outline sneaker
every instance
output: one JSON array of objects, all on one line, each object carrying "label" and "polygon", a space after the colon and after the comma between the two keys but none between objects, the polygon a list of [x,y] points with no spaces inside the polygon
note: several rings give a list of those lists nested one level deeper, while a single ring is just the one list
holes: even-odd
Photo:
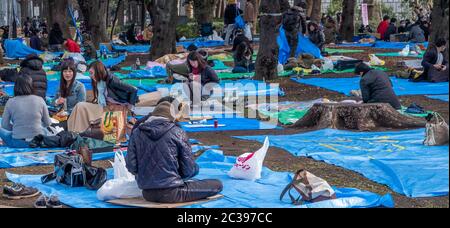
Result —
[{"label": "sneaker", "polygon": [[58,197],[53,195],[53,196],[49,197],[51,198],[47,200],[46,205],[47,203],[47,208],[61,208],[63,207],[61,202],[60,201]]},{"label": "sneaker", "polygon": [[4,197],[8,199],[16,200],[20,199],[31,198],[36,196],[40,194],[40,192],[35,188],[27,187],[21,184],[15,184],[12,186],[4,186],[3,191],[3,197]]},{"label": "sneaker", "polygon": [[45,195],[41,195],[35,202],[34,204],[34,208],[47,208],[47,203],[48,199]]}]

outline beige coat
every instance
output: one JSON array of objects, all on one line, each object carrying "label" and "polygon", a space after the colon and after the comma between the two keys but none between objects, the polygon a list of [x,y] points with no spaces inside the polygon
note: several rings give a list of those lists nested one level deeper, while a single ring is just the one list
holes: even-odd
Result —
[{"label": "beige coat", "polygon": [[244,15],[244,20],[247,22],[251,22],[251,23],[255,22],[256,16],[255,18],[255,14],[256,14],[254,5],[250,2],[247,2],[246,5]]}]

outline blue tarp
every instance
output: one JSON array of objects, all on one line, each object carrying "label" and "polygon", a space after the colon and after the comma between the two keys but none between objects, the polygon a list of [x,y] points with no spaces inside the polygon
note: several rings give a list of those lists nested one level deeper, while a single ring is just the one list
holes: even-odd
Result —
[{"label": "blue tarp", "polygon": [[[186,127],[190,123],[180,123],[183,129],[187,132],[211,132],[218,131],[216,132],[223,131],[232,131],[257,130],[278,129],[282,129],[275,124],[265,123],[261,121],[254,119],[242,118],[244,117],[225,118],[228,116],[221,116],[221,117],[214,119],[217,120],[219,125],[223,124],[226,126],[217,128],[211,127],[192,128]],[[214,120],[208,120],[207,123],[202,124],[204,125],[214,125]]]},{"label": "blue tarp", "polygon": [[[200,172],[196,179],[218,179],[222,181],[224,188],[222,193],[225,197],[218,200],[206,203],[189,206],[191,208],[292,208],[297,206],[290,204],[287,198],[283,201],[279,201],[279,196],[282,190],[291,180],[292,174],[284,172],[276,172],[272,171],[267,168],[263,168],[262,178],[256,182],[234,179],[230,178],[227,173],[235,163],[235,157],[225,157],[221,151],[214,150],[210,150],[201,155],[197,161],[200,167]],[[72,207],[83,208],[114,208],[119,207],[98,200],[96,196],[96,192],[83,188],[71,188],[56,184],[55,181],[45,184],[41,183],[39,175],[18,175],[7,173],[7,178],[12,181],[22,183],[28,186],[32,186],[37,188],[46,195],[55,194],[59,196],[61,202]],[[394,203],[391,195],[380,196],[376,194],[355,189],[343,188],[338,188],[336,191],[337,199],[310,204],[306,204],[298,207],[311,208],[355,208],[378,207],[382,206],[387,207],[394,207]],[[112,175],[111,168],[108,172],[111,179]]]},{"label": "blue tarp", "polygon": [[124,46],[120,45],[114,45],[113,43],[112,47],[114,51],[124,52],[135,53],[149,53],[151,45],[128,45]]},{"label": "blue tarp", "polygon": [[[0,169],[7,168],[14,168],[32,166],[46,165],[50,165],[54,163],[54,157],[58,154],[66,152],[63,148],[57,149],[34,149],[28,148],[24,149],[20,149],[4,147],[0,147]],[[103,153],[97,153],[93,154],[93,161],[112,159],[114,158],[114,152],[107,152]],[[218,149],[218,146],[192,145],[192,150],[194,154],[202,150],[213,149]]]},{"label": "blue tarp", "polygon": [[[49,80],[47,83],[47,97],[54,97],[56,94],[57,90],[58,90],[60,85],[60,81],[58,80]],[[14,92],[14,83],[1,83],[0,85],[4,85],[5,87],[3,90],[4,92],[10,96],[13,96]],[[80,80],[85,86],[86,90],[92,90],[91,80]]]},{"label": "blue tarp", "polygon": [[[396,132],[353,132],[327,129],[323,130],[294,135],[270,136],[271,145],[284,149],[296,156],[304,156],[355,171],[376,182],[388,185],[392,190],[409,197],[431,197],[448,195],[449,189],[449,146],[428,147],[423,145],[426,130],[422,129]],[[265,136],[238,137],[238,138],[263,142]]]},{"label": "blue tarp", "polygon": [[428,42],[422,43],[401,42],[389,42],[381,41],[377,41],[374,43],[345,43],[337,45],[337,46],[348,47],[371,47],[383,49],[403,49],[407,46],[405,45],[410,45],[410,47],[412,47],[418,44],[422,44],[426,47],[428,47]]},{"label": "blue tarp", "polygon": [[180,45],[184,47],[186,49],[192,44],[199,48],[207,48],[214,47],[225,46],[224,41],[203,41],[202,38],[199,38],[194,41],[181,41],[177,43],[178,47]]},{"label": "blue tarp", "polygon": [[[300,54],[307,53],[312,55],[316,58],[320,58],[320,59],[324,58],[322,57],[320,49],[315,45],[306,37],[300,33],[299,32],[299,36],[298,47],[296,52],[296,56],[297,58]],[[291,48],[290,47],[287,40],[284,29],[281,26],[280,31],[280,33],[277,39],[278,44],[279,48],[279,63],[284,64],[286,63],[289,58]]]},{"label": "blue tarp", "polygon": [[449,95],[434,95],[430,96],[426,96],[432,99],[440,100],[444,101],[449,102]]},{"label": "blue tarp", "polygon": [[167,73],[166,69],[160,66],[155,66],[150,69],[136,70],[131,72],[125,79],[146,79],[159,78],[163,78],[167,77]]},{"label": "blue tarp", "polygon": [[9,39],[5,40],[4,45],[6,53],[6,57],[14,59],[26,58],[26,56],[31,54],[35,54],[39,55],[43,53],[43,52],[33,49],[23,44],[21,40],[12,40]]},{"label": "blue tarp", "polygon": [[109,68],[119,64],[126,60],[126,56],[125,55],[121,55],[115,58],[113,58],[103,59],[101,60],[104,65]]},{"label": "blue tarp", "polygon": [[[391,80],[393,84],[395,93],[399,96],[406,95],[440,95],[449,93],[449,82],[443,83],[415,82],[412,82],[408,80],[391,77]],[[355,77],[353,78],[320,78],[302,79],[292,78],[293,81],[304,84],[315,86],[334,91],[348,95],[350,94],[351,90],[360,90],[360,77]]]}]

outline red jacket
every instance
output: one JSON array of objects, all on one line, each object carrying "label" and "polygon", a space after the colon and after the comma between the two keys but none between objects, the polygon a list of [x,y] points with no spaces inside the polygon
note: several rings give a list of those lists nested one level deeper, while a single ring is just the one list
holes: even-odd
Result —
[{"label": "red jacket", "polygon": [[67,39],[67,41],[65,45],[66,48],[69,52],[74,53],[81,53],[81,51],[79,45],[74,41],[70,39]]},{"label": "red jacket", "polygon": [[377,30],[377,34],[378,32],[381,36],[381,40],[384,40],[384,36],[389,26],[389,21],[385,20],[387,21],[382,21],[379,25]]}]

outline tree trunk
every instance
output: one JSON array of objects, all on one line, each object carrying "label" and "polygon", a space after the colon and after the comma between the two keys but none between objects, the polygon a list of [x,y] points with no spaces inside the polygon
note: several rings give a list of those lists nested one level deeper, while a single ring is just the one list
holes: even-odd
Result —
[{"label": "tree trunk", "polygon": [[314,0],[309,0],[305,1],[307,2],[307,10],[306,8],[307,12],[307,17],[310,18],[312,14],[314,2]]},{"label": "tree trunk", "polygon": [[411,117],[401,114],[396,110],[392,108],[389,104],[364,104],[360,105],[352,104],[315,104],[308,112],[305,116],[292,126],[295,128],[308,128],[321,129],[328,128],[344,130],[370,131],[391,129],[396,130],[405,129],[424,128],[426,124],[425,120],[419,118]]},{"label": "tree trunk", "polygon": [[106,7],[106,16],[105,25],[107,29],[109,25],[109,16],[110,4],[110,0],[107,0]]},{"label": "tree trunk", "polygon": [[355,18],[355,12],[356,0],[345,0],[343,1],[343,5],[342,22],[340,32],[343,36],[343,39],[350,42],[354,39],[353,38],[355,30],[354,24]]},{"label": "tree trunk", "polygon": [[366,3],[368,6],[368,17],[370,21],[380,22],[382,18],[381,19],[380,5],[379,0],[365,0],[364,3]]},{"label": "tree trunk", "polygon": [[322,14],[322,0],[315,0],[312,7],[311,20],[312,21],[317,22],[315,23],[319,23],[321,22]]},{"label": "tree trunk", "polygon": [[54,23],[58,23],[60,26],[64,37],[70,37],[69,30],[69,24],[70,24],[72,20],[69,15],[68,12],[68,0],[48,0],[49,8],[49,15],[48,22],[49,30],[51,29]]},{"label": "tree trunk", "polygon": [[140,17],[141,25],[141,30],[143,31],[145,29],[146,25],[146,15],[145,0],[141,0],[140,8],[141,12],[141,19]]},{"label": "tree trunk", "polygon": [[193,2],[194,12],[194,16],[199,27],[204,23],[212,23],[213,21],[213,9],[217,2],[217,0],[194,0]]},{"label": "tree trunk", "polygon": [[20,0],[21,14],[21,24],[22,22],[21,26],[23,26],[25,21],[26,21],[26,18],[29,17],[29,1],[27,0]]},{"label": "tree trunk", "polygon": [[[278,76],[277,70],[279,49],[277,42],[277,37],[279,33],[279,26],[281,22],[282,17],[277,15],[261,15],[259,23],[260,25],[260,48],[257,56],[256,65],[256,72],[255,79],[260,80],[269,80],[276,79]],[[281,14],[281,8],[280,1],[268,0],[262,0],[260,6],[259,12],[262,14]]]},{"label": "tree trunk", "polygon": [[152,19],[154,19],[154,28],[153,26],[154,37],[151,44],[150,59],[155,60],[167,54],[174,53],[176,52],[176,26],[175,26],[177,18],[177,9],[178,9],[176,0],[150,0],[147,5],[147,9],[151,11]]},{"label": "tree trunk", "polygon": [[119,27],[123,27],[125,23],[124,24],[125,20],[125,4],[126,0],[119,0],[120,3],[122,3],[118,5],[118,9],[117,12],[118,16],[117,21],[117,26]]},{"label": "tree trunk", "polygon": [[78,0],[79,5],[85,20],[87,32],[88,30],[92,36],[92,40],[97,49],[99,48],[99,44],[105,42],[109,41],[108,37],[105,23],[106,11],[106,0]]},{"label": "tree trunk", "polygon": [[434,0],[433,6],[434,5],[432,13],[432,21],[431,30],[432,28],[430,39],[431,42],[435,42],[438,38],[444,38],[447,42],[447,47],[445,53],[445,59],[449,60],[449,26],[448,28],[449,20],[449,0]]},{"label": "tree trunk", "polygon": [[118,0],[117,7],[115,12],[115,16],[113,22],[110,36],[110,40],[114,39],[113,38],[115,28],[117,20],[119,15],[119,11],[123,9],[123,0]]}]

